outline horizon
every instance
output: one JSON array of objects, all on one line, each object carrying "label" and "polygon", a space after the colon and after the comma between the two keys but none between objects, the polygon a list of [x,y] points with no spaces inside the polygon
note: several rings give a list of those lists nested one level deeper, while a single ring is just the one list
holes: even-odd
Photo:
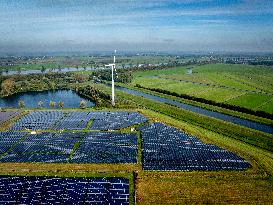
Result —
[{"label": "horizon", "polygon": [[0,23],[1,27],[0,54],[52,53],[78,53],[109,52],[115,49],[125,52],[163,52],[206,53],[210,52],[229,53],[273,53],[273,2],[269,0],[254,1],[246,0],[221,0],[217,1],[209,0],[187,0],[182,2],[173,0],[129,1],[82,0],[76,2],[71,0],[17,0],[2,0],[0,4]]}]

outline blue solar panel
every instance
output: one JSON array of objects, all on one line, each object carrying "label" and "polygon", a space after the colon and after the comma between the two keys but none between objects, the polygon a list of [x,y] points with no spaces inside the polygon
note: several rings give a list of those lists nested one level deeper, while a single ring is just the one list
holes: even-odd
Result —
[{"label": "blue solar panel", "polygon": [[1,124],[13,118],[14,117],[18,116],[20,113],[19,112],[15,112],[11,111],[13,112],[0,112],[0,124]]},{"label": "blue solar panel", "polygon": [[53,129],[55,124],[59,121],[64,117],[64,113],[63,112],[53,111],[38,111],[36,112],[32,112],[28,114],[25,116],[12,126],[11,130],[23,130],[27,129],[32,130],[42,130]]},{"label": "blue solar panel", "polygon": [[71,113],[66,113],[66,116],[62,119],[60,123],[57,124],[54,128],[54,129],[59,130],[80,130],[85,129],[92,116],[91,112],[69,112]]},{"label": "blue solar panel", "polygon": [[10,132],[0,132],[0,154],[2,154],[4,153],[16,143],[23,137],[27,134],[26,133]]},{"label": "blue solar panel", "polygon": [[[3,143],[3,151],[5,147],[5,154],[0,157],[0,162],[36,162],[59,163],[70,163],[68,162],[77,163],[136,163],[138,150],[137,139],[137,135],[127,133],[95,132],[85,133],[79,132],[71,133],[73,132],[54,133],[48,132],[36,134],[30,134],[25,137],[24,140],[19,141],[26,133],[7,132],[3,138],[4,139],[9,138],[7,133],[10,133],[11,135],[9,140],[16,139],[16,140],[9,144],[7,142]],[[74,153],[74,145],[79,142],[81,144]],[[12,145],[13,145],[12,149],[8,150]],[[17,139],[13,137],[17,135]]]},{"label": "blue solar panel", "polygon": [[94,119],[94,120],[90,128],[92,130],[112,130],[125,128],[133,125],[136,124],[142,123],[147,121],[148,119],[142,115],[136,112],[124,112],[121,111],[117,112],[93,112],[92,115],[92,119]]},{"label": "blue solar panel", "polygon": [[83,133],[43,133],[39,134],[33,134],[28,135],[25,139],[16,144],[9,152],[2,156],[0,162],[48,162],[61,163],[68,162],[71,153],[72,153],[75,143],[79,141]]},{"label": "blue solar panel", "polygon": [[105,133],[101,132],[99,133],[95,132],[91,132],[86,135],[81,142],[79,147],[74,154],[70,162],[79,163],[137,163],[137,134],[114,133],[106,132]]},{"label": "blue solar panel", "polygon": [[93,119],[93,122],[90,128],[92,130],[109,130],[125,128],[135,124],[138,124],[147,121],[147,118],[140,114],[136,112],[121,112],[123,111],[115,112],[71,112],[49,111],[39,111],[35,112],[32,112],[25,116],[12,126],[11,130],[49,130],[47,129],[56,130],[82,130],[86,128],[90,120]]},{"label": "blue solar panel", "polygon": [[142,144],[143,162],[143,170],[180,170],[184,171],[203,170],[240,170],[248,168],[251,166],[248,162],[235,154],[220,148],[214,145],[206,144],[203,143],[196,138],[188,135],[176,129],[160,123],[156,123],[148,125],[140,127],[143,140]]},{"label": "blue solar panel", "polygon": [[[16,177],[2,176],[0,179],[0,204],[129,204],[129,180],[125,178],[59,178],[37,177]],[[114,186],[118,186],[120,188],[115,188]]]}]

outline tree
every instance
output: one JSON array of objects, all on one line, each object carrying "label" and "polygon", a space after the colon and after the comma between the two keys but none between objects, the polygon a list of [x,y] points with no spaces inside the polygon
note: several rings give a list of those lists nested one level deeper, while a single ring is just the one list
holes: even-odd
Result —
[{"label": "tree", "polygon": [[59,64],[58,67],[59,72],[61,72],[61,66]]},{"label": "tree", "polygon": [[17,69],[17,73],[20,74],[21,74],[21,68],[19,66]]},{"label": "tree", "polygon": [[81,100],[80,103],[80,108],[83,109],[86,107],[86,102],[83,100]]},{"label": "tree", "polygon": [[64,103],[61,101],[58,102],[58,107],[61,108],[63,108],[64,107]]},{"label": "tree", "polygon": [[19,108],[24,108],[25,106],[25,104],[23,100],[20,100],[18,103]]},{"label": "tree", "polygon": [[56,103],[54,101],[50,101],[49,106],[53,109],[54,108]]},{"label": "tree", "polygon": [[80,83],[85,81],[86,79],[85,75],[79,74],[75,74],[75,76],[74,77],[77,82],[81,82]]},{"label": "tree", "polygon": [[38,103],[38,107],[41,108],[43,107],[44,103],[43,101],[39,101]]},{"label": "tree", "polygon": [[41,73],[42,72],[43,74],[46,70],[45,66],[42,65]]},{"label": "tree", "polygon": [[14,84],[13,80],[9,79],[5,79],[7,80],[4,80],[1,86],[2,90],[2,94],[7,96],[11,94],[12,94],[12,93],[14,89]]}]

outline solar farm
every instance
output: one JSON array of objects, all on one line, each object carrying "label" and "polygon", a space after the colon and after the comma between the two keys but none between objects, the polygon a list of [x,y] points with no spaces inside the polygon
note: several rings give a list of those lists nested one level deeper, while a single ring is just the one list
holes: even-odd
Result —
[{"label": "solar farm", "polygon": [[86,129],[95,130],[114,130],[128,127],[132,125],[142,123],[148,120],[147,118],[135,112],[74,112],[66,113],[68,112],[48,111],[36,111],[38,112],[33,112],[25,116],[20,120],[12,126],[11,130],[49,130],[81,130],[85,129],[88,123],[92,118],[93,122],[91,127]]},{"label": "solar farm", "polygon": [[[137,112],[116,111],[112,112],[106,111],[33,111],[21,117],[6,131],[0,132],[0,163],[23,163],[74,165],[87,165],[91,164],[100,165],[132,165],[144,172],[153,172],[157,171],[172,172],[211,171],[231,170],[236,171],[245,170],[251,167],[250,163],[234,153],[214,145],[204,143],[196,137],[188,134],[168,125],[156,122],[152,123],[149,118]],[[0,204],[129,204],[130,193],[129,184],[135,182],[124,177],[56,177],[34,176],[1,176],[0,181]],[[8,120],[19,114],[4,114],[10,116]]]},{"label": "solar farm", "polygon": [[0,204],[129,204],[129,180],[124,178],[60,178],[38,177],[10,177],[2,176],[0,179]]},{"label": "solar farm", "polygon": [[250,164],[246,161],[235,154],[220,148],[214,145],[204,144],[195,137],[190,136],[174,128],[165,125],[161,123],[156,123],[147,125],[140,128],[143,139],[143,166],[144,170],[168,170],[172,171],[177,170],[188,171],[201,170],[205,171],[220,170],[239,170],[249,168]]}]

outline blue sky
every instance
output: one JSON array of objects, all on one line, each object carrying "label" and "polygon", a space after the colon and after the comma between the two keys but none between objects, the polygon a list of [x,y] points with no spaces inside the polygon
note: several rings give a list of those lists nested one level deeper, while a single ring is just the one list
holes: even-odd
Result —
[{"label": "blue sky", "polygon": [[219,51],[254,52],[273,52],[273,0],[185,0],[181,1],[171,0],[0,0],[0,52],[11,52],[90,51],[102,51],[116,49],[126,51]]}]

